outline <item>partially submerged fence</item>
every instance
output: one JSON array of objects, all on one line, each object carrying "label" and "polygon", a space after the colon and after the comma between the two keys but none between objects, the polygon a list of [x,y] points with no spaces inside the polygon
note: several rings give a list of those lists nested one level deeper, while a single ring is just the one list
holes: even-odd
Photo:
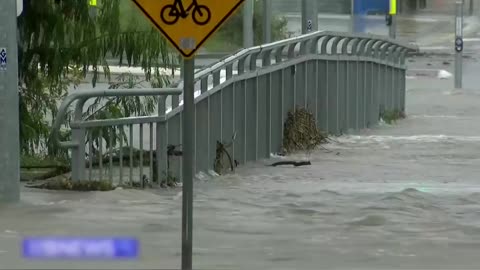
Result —
[{"label": "partially submerged fence", "polygon": [[[326,32],[317,32],[242,50],[197,73],[195,79],[197,93],[195,100],[195,130],[183,131],[181,126],[183,105],[176,89],[162,94],[172,94],[170,110],[166,108],[165,98],[160,98],[158,116],[94,121],[86,121],[78,117],[83,109],[83,103],[77,103],[76,112],[77,117],[71,125],[75,142],[63,145],[73,149],[72,166],[74,180],[91,179],[115,179],[112,159],[118,159],[120,169],[117,173],[120,182],[124,179],[124,161],[129,164],[128,181],[140,181],[148,174],[152,180],[154,167],[159,169],[158,179],[170,173],[180,179],[181,173],[181,151],[174,147],[181,144],[182,132],[194,132],[195,140],[194,172],[208,172],[213,169],[216,157],[217,142],[233,141],[229,150],[233,159],[240,164],[269,157],[271,153],[280,151],[282,147],[283,127],[288,112],[298,106],[306,108],[314,114],[319,128],[332,134],[342,134],[351,129],[359,129],[374,126],[379,120],[380,114],[385,111],[405,111],[405,59],[408,52],[416,50],[415,46],[377,36]],[[121,152],[106,148],[106,153],[119,153],[104,156],[102,152],[95,153],[91,144],[92,136],[103,137],[99,140],[106,144],[109,137],[93,134],[89,130],[100,127],[110,128],[114,132],[123,131],[124,126],[129,127],[128,150],[124,155],[123,147],[120,143]],[[134,125],[138,125],[138,149],[133,147],[134,137]],[[85,142],[89,142],[89,159],[85,161]],[[108,159],[108,173],[104,173],[103,159]],[[67,108],[73,98],[69,96],[62,106]],[[65,119],[61,109],[57,119]],[[85,172],[85,162],[89,171],[88,178]],[[146,125],[149,134],[144,141]],[[60,128],[60,120],[54,127]],[[140,91],[133,95],[143,95]],[[145,155],[142,149],[148,149]],[[127,160],[119,155],[127,156]]]}]

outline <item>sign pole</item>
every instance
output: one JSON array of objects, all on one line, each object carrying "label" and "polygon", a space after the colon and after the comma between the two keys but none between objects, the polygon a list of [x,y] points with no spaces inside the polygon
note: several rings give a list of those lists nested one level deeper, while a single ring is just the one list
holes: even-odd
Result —
[{"label": "sign pole", "polygon": [[355,25],[356,19],[355,0],[351,0],[351,6],[350,23],[350,31],[351,33],[355,33]]},{"label": "sign pole", "polygon": [[463,44],[463,7],[462,2],[458,1],[456,3],[456,24],[455,22],[456,28],[455,49],[456,53],[455,58],[455,89],[462,89],[462,78]]},{"label": "sign pole", "polygon": [[302,34],[304,34],[318,30],[318,20],[317,1],[315,0],[302,0]]},{"label": "sign pole", "polygon": [[272,38],[272,0],[264,0],[263,9],[263,18],[264,16],[263,23],[263,35],[264,33],[263,43],[266,44],[270,43]]},{"label": "sign pole", "polygon": [[17,202],[20,197],[20,168],[19,111],[18,72],[17,21],[17,0],[3,0],[0,6],[0,125],[3,132],[0,132],[0,172],[0,202]]},{"label": "sign pole", "polygon": [[390,19],[391,21],[389,27],[389,37],[393,39],[397,38],[396,37],[397,27],[397,0],[390,0],[389,9],[390,9],[389,12]]},{"label": "sign pole", "polygon": [[193,1],[189,6],[183,0],[168,1],[132,0],[141,11],[178,51],[184,57],[182,74],[184,87],[183,95],[182,128],[182,183],[182,255],[181,270],[192,270],[193,230],[193,184],[194,170],[195,142],[194,136],[195,132],[194,75],[195,60],[194,55],[221,25],[227,19],[233,15],[240,7],[243,2],[248,2],[244,6],[244,41],[247,47],[253,46],[253,33],[252,29],[254,0],[211,0]]},{"label": "sign pole", "polygon": [[193,209],[193,164],[194,142],[194,88],[194,58],[189,59],[184,59],[184,93],[183,97],[184,101],[183,116],[183,165],[183,185],[182,190],[183,194],[182,213],[182,270],[192,270],[192,222],[193,217],[192,213]]},{"label": "sign pole", "polygon": [[254,9],[254,0],[246,0],[243,9],[243,44],[244,48],[254,47],[254,33],[253,29]]}]

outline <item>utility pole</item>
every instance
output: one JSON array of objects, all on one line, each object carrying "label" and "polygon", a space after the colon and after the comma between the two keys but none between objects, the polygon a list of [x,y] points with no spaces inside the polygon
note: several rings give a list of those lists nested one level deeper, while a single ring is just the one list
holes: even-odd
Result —
[{"label": "utility pole", "polygon": [[462,70],[463,62],[462,64],[463,58],[463,6],[462,2],[458,1],[456,3],[456,10],[455,37],[456,35],[455,42],[455,53],[456,51],[455,60],[455,89],[462,89]]},{"label": "utility pole", "polygon": [[388,13],[389,19],[389,37],[393,39],[397,38],[396,37],[397,27],[397,12],[398,4],[397,0],[389,0],[389,15]]},{"label": "utility pole", "polygon": [[302,34],[307,34],[305,33],[313,32],[318,30],[318,17],[317,0],[302,0]]},{"label": "utility pole", "polygon": [[253,40],[254,35],[253,22],[254,4],[254,0],[246,0],[244,4],[243,11],[243,42],[244,48],[254,47],[254,38]]},{"label": "utility pole", "polygon": [[355,0],[351,0],[351,11],[350,13],[351,17],[350,24],[350,31],[351,33],[355,33],[355,19],[356,21],[355,14]]},{"label": "utility pole", "polygon": [[272,38],[272,0],[263,0],[263,43],[266,44],[271,42]]},{"label": "utility pole", "polygon": [[0,124],[1,128],[0,135],[0,149],[2,149],[0,156],[0,202],[17,202],[20,197],[20,166],[19,103],[18,80],[18,63],[17,30],[17,14],[20,14],[21,10],[17,10],[17,0],[2,0],[0,7]]}]

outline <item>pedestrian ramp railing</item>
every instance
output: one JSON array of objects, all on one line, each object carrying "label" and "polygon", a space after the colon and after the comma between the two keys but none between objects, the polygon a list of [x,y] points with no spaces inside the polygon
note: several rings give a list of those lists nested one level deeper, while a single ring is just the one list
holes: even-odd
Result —
[{"label": "pedestrian ramp railing", "polygon": [[[269,157],[273,153],[281,151],[284,125],[288,112],[297,107],[307,108],[315,116],[318,126],[322,131],[337,135],[356,129],[372,127],[379,122],[379,116],[386,111],[404,112],[405,108],[405,89],[406,69],[405,60],[409,53],[418,50],[416,46],[379,36],[319,31],[289,39],[245,49],[225,58],[195,74],[195,130],[182,131],[182,81],[170,89],[91,90],[87,94],[73,93],[63,101],[54,126],[54,132],[58,132],[63,123],[67,109],[73,102],[77,101],[72,122],[72,142],[62,142],[63,146],[72,149],[72,180],[107,180],[123,183],[144,183],[147,178],[160,185],[170,177],[181,179],[181,143],[183,132],[193,132],[195,137],[194,170],[199,175],[212,172],[218,157],[219,145],[230,144],[228,151],[231,161],[237,165]],[[105,96],[159,96],[158,115],[104,120],[82,120],[83,107],[87,99]],[[113,135],[124,131],[127,137],[115,143]]]}]

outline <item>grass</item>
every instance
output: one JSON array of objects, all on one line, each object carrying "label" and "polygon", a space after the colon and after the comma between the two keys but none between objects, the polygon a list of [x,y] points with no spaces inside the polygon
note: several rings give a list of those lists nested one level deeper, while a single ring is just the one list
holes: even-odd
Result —
[{"label": "grass", "polygon": [[46,156],[42,155],[21,155],[20,163],[22,168],[46,168],[65,167],[69,167],[69,162],[68,160],[59,158]]},{"label": "grass", "polygon": [[52,190],[78,191],[84,192],[93,191],[110,191],[115,189],[115,186],[109,181],[73,181],[65,179],[60,179],[56,180],[48,181],[42,184],[28,186],[34,188]]},{"label": "grass", "polygon": [[40,155],[21,155],[20,161],[21,165],[21,181],[28,181],[43,180],[61,175],[70,172],[70,164],[68,160]]}]

